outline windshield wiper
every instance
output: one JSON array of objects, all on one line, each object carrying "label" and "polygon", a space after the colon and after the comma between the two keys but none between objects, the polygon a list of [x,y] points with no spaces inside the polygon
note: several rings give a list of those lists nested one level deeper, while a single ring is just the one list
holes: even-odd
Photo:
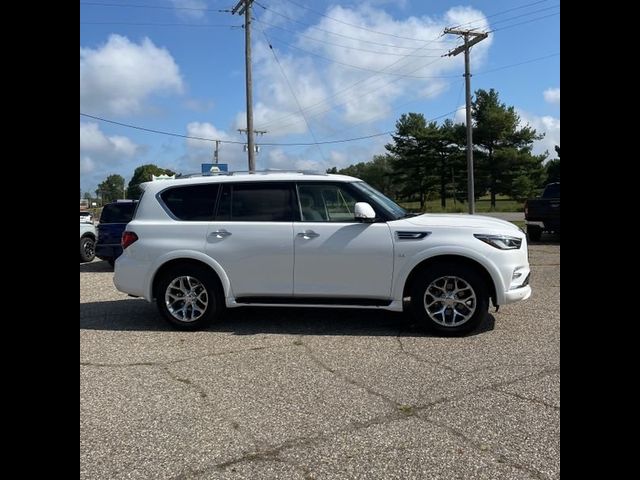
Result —
[{"label": "windshield wiper", "polygon": [[420,215],[419,213],[415,213],[407,212],[400,218],[405,218],[414,217]]}]

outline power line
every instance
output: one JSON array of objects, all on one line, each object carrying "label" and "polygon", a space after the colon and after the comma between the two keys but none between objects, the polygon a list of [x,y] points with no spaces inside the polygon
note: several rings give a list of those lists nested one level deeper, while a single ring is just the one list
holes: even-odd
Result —
[{"label": "power line", "polygon": [[[418,79],[423,78],[451,78],[458,75],[429,75],[425,76],[405,74],[397,72],[389,72],[367,68],[335,60],[307,50],[303,49],[277,38],[275,39],[282,43],[288,47],[322,59],[329,62],[351,68],[374,73],[379,74],[391,75],[409,78],[414,78]],[[426,58],[440,58],[439,54],[438,56],[420,56]]]},{"label": "power line", "polygon": [[[310,110],[316,107],[326,103],[330,100],[337,97],[350,90],[356,86],[380,74],[381,73],[375,73],[357,81],[349,86],[314,104],[305,108],[306,111]],[[414,49],[413,51],[386,66],[382,71],[389,69],[403,60],[407,59],[412,54],[427,46],[431,43],[436,41],[444,34],[442,34],[433,39],[425,41],[423,45]],[[412,73],[442,60],[442,57],[436,59],[407,73]],[[289,114],[267,123],[271,125],[274,123],[296,115],[297,114]],[[378,87],[378,88],[385,86],[398,80],[399,78]],[[329,109],[335,108],[335,106]]]},{"label": "power line", "polygon": [[521,25],[529,23],[546,18],[561,14],[559,13],[561,12],[557,12],[555,13],[539,17],[526,21],[521,22],[496,29],[486,33],[491,33],[515,27]]},{"label": "power line", "polygon": [[494,72],[506,69],[525,64],[531,63],[560,55],[560,51],[555,53],[551,54],[516,63],[478,72],[474,75],[476,76]]},{"label": "power line", "polygon": [[176,10],[198,11],[207,12],[226,13],[231,11],[227,9],[214,9],[204,8],[188,7],[166,6],[155,5],[139,4],[124,4],[96,2],[82,2],[81,0],[80,5],[112,7],[136,8],[149,9]]},{"label": "power line", "polygon": [[[96,116],[87,114],[80,112],[80,116],[91,118],[103,122],[152,133],[189,139],[212,142],[216,142],[232,144],[244,144],[245,142],[225,140],[216,139],[192,136],[148,128],[111,120]],[[294,143],[275,143],[277,142],[265,143],[261,142],[261,145],[266,146],[311,146],[327,144],[346,143],[348,142],[362,140],[384,135],[391,133],[389,132],[383,132],[372,135],[352,138],[328,141],[323,141],[315,143],[302,142]]]},{"label": "power line", "polygon": [[[295,2],[291,0],[285,0],[292,4],[317,14],[322,17],[329,19],[338,23],[354,27],[369,32],[401,39],[416,41],[415,37],[407,37],[394,34],[386,32],[383,32],[340,20],[329,16],[318,11],[301,4]],[[279,13],[272,10],[271,9],[272,13],[278,14]],[[283,16],[282,14],[279,15]]]},{"label": "power line", "polygon": [[218,141],[222,143],[239,144],[244,144],[244,142],[236,141],[213,139],[206,138],[202,137],[198,137],[186,135],[143,127],[138,126],[115,121],[92,115],[87,114],[80,112],[80,116],[91,118],[103,122],[113,124],[121,126],[128,128],[164,135],[196,140],[215,142]]},{"label": "power line", "polygon": [[[311,40],[316,42],[339,47],[342,48],[349,49],[382,55],[406,56],[406,53],[395,53],[376,50],[369,50],[349,45],[342,44],[319,39],[301,34],[293,30],[265,22],[260,19],[255,19],[255,21],[271,28],[275,28],[296,35],[298,38]],[[447,50],[442,47],[438,48],[424,48],[421,50],[439,52],[443,52]],[[415,47],[396,46],[388,46],[387,48],[392,48],[408,50],[415,50]],[[414,57],[434,57],[437,55],[410,55]]]},{"label": "power line", "polygon": [[[559,55],[560,52],[543,56],[511,64],[501,66],[488,70],[480,71],[475,74],[477,76],[486,74],[505,69],[512,68],[517,66],[542,60]],[[294,125],[300,121],[298,120],[283,124],[279,124],[273,125],[278,119],[265,123],[273,129],[284,128]],[[324,114],[349,102],[348,101],[337,104],[324,109],[313,114],[309,117],[313,117]],[[433,93],[439,93],[449,86],[456,82],[449,82]],[[280,118],[280,120],[293,117],[297,114],[291,113]],[[374,89],[355,97],[356,98],[367,95],[376,90]],[[319,103],[307,108],[307,111],[324,102]],[[397,80],[392,81],[380,86],[380,88]],[[415,101],[413,100],[410,102],[406,102],[401,105]],[[456,76],[458,75],[450,77],[453,78],[458,77]],[[418,97],[423,98],[424,96]]]},{"label": "power line", "polygon": [[[559,8],[560,4],[556,5],[555,5],[541,9],[519,15],[518,15],[493,22],[494,23],[491,25],[496,25],[501,23],[510,21],[515,19],[520,18],[537,13],[550,10],[552,9]],[[560,12],[555,12],[558,13]]]},{"label": "power line", "polygon": [[[413,47],[401,47],[397,45],[393,44],[388,44],[366,40],[361,38],[346,35],[321,28],[295,19],[266,7],[260,3],[254,2],[259,6],[265,10],[280,16],[289,20],[292,22],[302,25],[309,28],[333,35],[348,39],[379,46],[399,48],[403,48],[407,49]],[[428,41],[423,39],[412,39],[412,41],[419,42],[423,42]],[[432,43],[437,41],[437,39],[430,41]],[[440,43],[448,43],[446,42],[437,42]]]},{"label": "power line", "polygon": [[492,18],[509,12],[524,8],[542,3],[544,3],[549,0],[540,0],[533,2],[501,11],[485,16],[481,18],[480,17],[474,20],[469,21],[465,23],[457,25],[450,28],[458,28],[471,25],[471,24],[483,21],[488,18]]},{"label": "power line", "polygon": [[207,28],[222,28],[227,27],[231,29],[238,28],[244,28],[240,25],[210,24],[199,24],[177,23],[149,23],[127,22],[89,22],[81,21],[80,24],[91,25],[109,25],[132,26],[150,26],[173,27],[177,26],[184,27]]},{"label": "power line", "polygon": [[326,162],[326,159],[322,150],[318,144],[316,137],[296,95],[294,90],[287,76],[285,71],[276,54],[266,34],[262,28],[260,29],[267,42],[276,62],[280,69],[282,74],[285,79],[300,111],[300,112],[313,139],[323,160]]}]

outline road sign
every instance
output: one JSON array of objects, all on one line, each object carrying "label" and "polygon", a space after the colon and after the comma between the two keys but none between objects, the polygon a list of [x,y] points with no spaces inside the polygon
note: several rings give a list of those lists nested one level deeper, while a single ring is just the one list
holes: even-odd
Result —
[{"label": "road sign", "polygon": [[228,172],[228,164],[220,163],[216,164],[212,163],[201,163],[201,173],[206,174],[214,174],[218,172]]}]

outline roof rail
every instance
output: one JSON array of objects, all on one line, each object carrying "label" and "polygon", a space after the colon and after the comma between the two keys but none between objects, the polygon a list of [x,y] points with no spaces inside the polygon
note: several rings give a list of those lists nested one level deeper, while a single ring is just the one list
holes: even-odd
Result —
[{"label": "roof rail", "polygon": [[239,174],[257,174],[262,175],[267,174],[290,173],[298,173],[304,175],[320,175],[325,176],[329,175],[325,172],[310,170],[290,169],[292,170],[282,169],[266,169],[264,170],[256,170],[252,172],[248,170],[224,172],[225,171],[206,173],[188,173],[184,174],[180,173],[176,175],[176,178],[187,178],[207,176],[217,176],[222,175],[227,176],[231,176]]}]

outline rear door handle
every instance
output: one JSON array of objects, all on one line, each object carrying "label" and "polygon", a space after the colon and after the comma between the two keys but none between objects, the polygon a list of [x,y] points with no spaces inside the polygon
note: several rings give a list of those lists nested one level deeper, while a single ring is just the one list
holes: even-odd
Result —
[{"label": "rear door handle", "polygon": [[212,232],[208,235],[211,237],[219,238],[223,238],[231,235],[231,233],[224,229],[220,229]]},{"label": "rear door handle", "polygon": [[297,236],[306,239],[315,238],[319,236],[321,236],[320,235],[312,230],[306,230],[306,231],[298,233]]}]

